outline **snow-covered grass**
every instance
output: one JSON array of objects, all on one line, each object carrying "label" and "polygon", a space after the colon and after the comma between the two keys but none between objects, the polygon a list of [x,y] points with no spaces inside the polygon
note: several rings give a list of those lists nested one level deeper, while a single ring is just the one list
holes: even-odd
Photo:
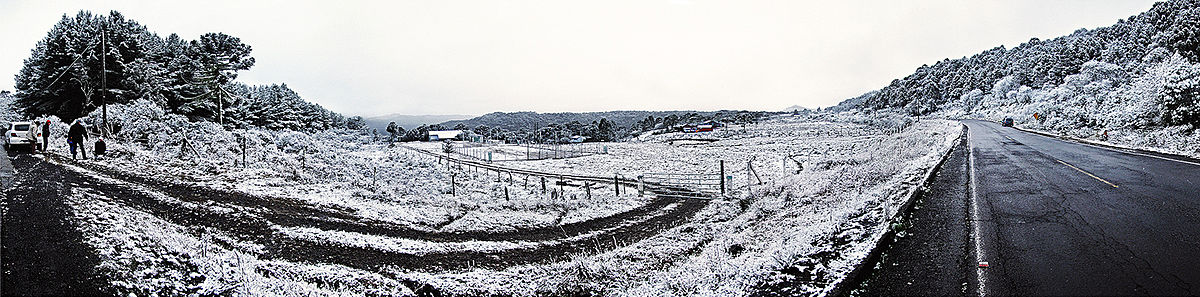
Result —
[{"label": "snow-covered grass", "polygon": [[[556,173],[630,177],[653,172],[717,173],[719,161],[724,159],[727,175],[733,176],[728,199],[714,200],[682,224],[662,227],[658,234],[632,243],[605,236],[609,230],[593,230],[568,237],[538,241],[436,241],[299,226],[270,226],[274,236],[329,245],[411,254],[523,250],[573,242],[598,242],[593,253],[565,255],[570,260],[486,269],[423,272],[388,266],[379,271],[364,271],[317,260],[301,263],[264,257],[262,248],[211,228],[178,225],[87,191],[77,191],[70,202],[92,246],[102,255],[102,270],[122,292],[183,294],[314,295],[409,295],[408,281],[423,284],[452,295],[566,295],[583,294],[645,296],[684,295],[742,295],[773,290],[794,294],[824,294],[864,257],[910,191],[950,147],[961,131],[959,123],[937,120],[915,122],[896,115],[833,115],[818,119],[783,116],[745,127],[730,127],[706,136],[717,140],[710,143],[672,144],[667,140],[692,135],[648,135],[625,143],[606,143],[610,153],[564,159],[496,162],[500,166]],[[552,200],[540,189],[490,173],[450,169],[433,157],[401,147],[370,143],[361,135],[336,130],[312,134],[253,130],[237,132],[247,137],[249,165],[241,167],[237,136],[211,125],[183,122],[144,106],[127,110],[113,108],[124,126],[109,143],[114,155],[89,163],[140,174],[347,210],[352,216],[436,232],[521,230],[603,217],[647,204],[649,198],[630,193],[617,197],[604,190],[594,190],[589,200],[582,189],[566,187],[567,192]],[[159,199],[221,213],[269,211],[234,205],[180,201],[164,195]],[[190,131],[188,139],[197,151],[181,150],[182,138],[176,131]],[[410,143],[413,148],[439,152],[439,143]],[[457,193],[451,196],[447,177],[454,173]],[[608,227],[617,230],[651,214]],[[672,212],[677,203],[655,212]],[[601,241],[618,248],[601,250]],[[57,154],[64,151],[62,144],[52,147]]]},{"label": "snow-covered grass", "polygon": [[[324,207],[350,210],[361,218],[398,224],[417,229],[448,232],[483,230],[498,231],[550,226],[607,216],[644,205],[648,200],[633,193],[616,196],[611,191],[594,191],[589,198],[584,189],[567,187],[562,193],[543,193],[540,188],[519,179],[510,181],[506,175],[500,179],[488,173],[449,168],[405,148],[370,142],[368,136],[348,131],[327,131],[316,133],[259,130],[225,131],[215,124],[189,122],[179,116],[168,114],[147,101],[139,100],[127,105],[116,105],[108,109],[115,133],[108,141],[110,155],[96,164],[148,176],[195,183],[219,189],[232,189],[252,194],[292,199]],[[66,151],[65,143],[58,141],[50,148],[61,153]],[[55,124],[56,136],[65,133],[66,124]],[[85,121],[100,124],[98,114],[93,113]],[[242,163],[242,138],[244,138],[246,163]]]},{"label": "snow-covered grass", "polygon": [[412,295],[411,291],[396,280],[379,274],[356,270],[337,265],[299,263],[261,258],[260,252],[252,248],[244,249],[221,244],[236,242],[229,234],[203,227],[176,225],[155,216],[115,202],[116,197],[108,197],[86,190],[77,189],[65,200],[75,215],[74,220],[83,233],[89,235],[85,243],[95,249],[102,262],[96,269],[104,274],[117,294],[142,296],[175,295],[321,296]]},{"label": "snow-covered grass", "polygon": [[[673,147],[647,140],[641,143],[615,144],[617,155],[602,158],[636,160],[638,145],[647,146],[646,158],[642,163],[613,161],[594,167],[639,166],[650,168],[676,154],[703,154],[713,147],[739,149],[745,154],[762,150],[765,157],[803,144],[801,151],[819,148],[818,153],[805,154],[806,169],[800,172],[780,172],[768,175],[765,184],[753,187],[743,200],[716,201],[684,225],[674,227],[652,238],[600,254],[549,265],[521,266],[499,271],[482,270],[454,274],[410,275],[434,279],[448,291],[461,294],[512,294],[516,295],[589,293],[636,296],[745,295],[779,286],[789,286],[788,294],[819,294],[825,292],[861,261],[885,228],[884,221],[892,216],[924,175],[948,150],[960,134],[960,125],[954,122],[934,120],[916,123],[911,128],[895,134],[884,134],[878,127],[832,122],[816,123],[779,119],[770,123],[747,128],[744,138],[718,141],[709,147]],[[584,162],[585,158],[545,161],[563,163]],[[723,141],[738,142],[740,146],[728,146]]]}]

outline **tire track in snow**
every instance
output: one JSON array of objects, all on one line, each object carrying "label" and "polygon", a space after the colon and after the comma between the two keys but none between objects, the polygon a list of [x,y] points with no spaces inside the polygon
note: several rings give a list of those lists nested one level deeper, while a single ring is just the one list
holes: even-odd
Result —
[{"label": "tire track in snow", "polygon": [[[236,191],[219,189],[192,184],[168,181],[134,174],[96,165],[75,163],[80,167],[115,179],[140,185],[152,190],[186,201],[199,203],[211,201],[223,204],[235,205],[254,212],[283,227],[309,227],[321,229],[436,242],[503,241],[535,241],[561,239],[579,236],[600,229],[608,229],[618,226],[631,219],[642,217],[661,210],[677,200],[668,198],[657,198],[642,206],[609,216],[561,225],[495,232],[483,231],[443,232],[420,230],[388,222],[366,219],[353,215],[350,209],[325,210],[317,206],[289,198],[259,196]],[[59,158],[57,162],[66,163],[65,159]]]},{"label": "tire track in snow", "polygon": [[[561,230],[535,239],[555,243],[528,248],[486,251],[458,251],[415,254],[297,239],[277,233],[273,227],[277,225],[272,219],[305,218],[311,216],[302,211],[306,206],[278,204],[284,211],[272,214],[271,204],[260,200],[252,203],[263,203],[254,214],[234,212],[220,212],[193,202],[204,201],[230,201],[229,192],[197,187],[181,187],[159,192],[157,188],[118,178],[118,182],[105,181],[103,176],[94,176],[53,163],[43,172],[49,178],[56,178],[70,184],[91,189],[125,206],[149,213],[178,225],[207,227],[223,231],[235,239],[260,244],[266,248],[266,257],[295,261],[329,263],[373,271],[388,267],[417,271],[438,271],[477,268],[500,268],[517,265],[565,260],[573,255],[599,253],[637,242],[679,225],[689,219],[708,204],[708,200],[662,198],[660,202],[651,204],[662,208],[649,208],[632,216],[614,216],[572,224],[577,229],[575,235],[608,228],[613,230],[593,235],[566,240],[570,234]],[[192,193],[178,198],[176,193]],[[167,196],[181,201],[167,201]]]}]

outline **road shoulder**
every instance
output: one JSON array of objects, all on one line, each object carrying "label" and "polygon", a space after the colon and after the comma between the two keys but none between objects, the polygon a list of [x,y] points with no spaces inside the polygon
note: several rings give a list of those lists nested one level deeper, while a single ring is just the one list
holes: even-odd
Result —
[{"label": "road shoulder", "polygon": [[965,136],[950,153],[949,157],[937,172],[927,191],[923,191],[916,200],[913,209],[900,220],[896,236],[886,243],[878,260],[867,264],[872,268],[850,292],[851,296],[957,296],[966,295],[965,286],[970,275],[970,251],[967,216],[969,211],[967,192],[967,146]]}]

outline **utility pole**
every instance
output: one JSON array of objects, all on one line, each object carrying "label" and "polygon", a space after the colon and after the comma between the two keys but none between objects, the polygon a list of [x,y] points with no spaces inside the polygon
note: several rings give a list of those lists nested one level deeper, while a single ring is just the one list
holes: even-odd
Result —
[{"label": "utility pole", "polygon": [[102,53],[101,57],[102,61],[102,91],[101,95],[102,121],[101,133],[104,137],[108,137],[107,108],[106,95],[108,90],[106,85],[107,81],[106,76],[107,72],[106,67],[107,54],[106,45],[106,36],[107,20],[102,25],[101,35],[102,33]]}]

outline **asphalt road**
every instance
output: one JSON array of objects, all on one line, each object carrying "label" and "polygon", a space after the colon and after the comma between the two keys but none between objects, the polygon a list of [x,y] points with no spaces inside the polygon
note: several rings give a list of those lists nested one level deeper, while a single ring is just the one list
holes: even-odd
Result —
[{"label": "asphalt road", "polygon": [[1104,149],[1029,133],[983,121],[963,121],[969,128],[970,197],[972,209],[971,242],[974,260],[988,262],[989,268],[976,268],[967,285],[971,293],[989,295],[1200,295],[1200,165]]}]

